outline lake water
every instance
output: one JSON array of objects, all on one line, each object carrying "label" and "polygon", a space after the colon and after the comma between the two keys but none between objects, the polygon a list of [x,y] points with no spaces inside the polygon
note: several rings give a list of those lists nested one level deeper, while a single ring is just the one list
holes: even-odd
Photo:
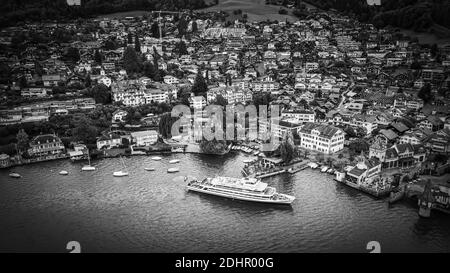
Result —
[{"label": "lake water", "polygon": [[[292,207],[255,204],[186,192],[183,177],[187,175],[202,178],[218,175],[240,177],[245,155],[233,154],[225,156],[213,156],[186,154],[163,156],[162,161],[152,161],[150,157],[140,156],[123,159],[131,176],[120,178],[113,177],[112,172],[123,169],[120,158],[97,161],[93,163],[98,169],[93,172],[81,172],[82,163],[66,161],[47,162],[0,171],[0,251],[37,252],[67,252],[66,245],[69,241],[79,241],[83,252],[367,252],[366,245],[368,241],[379,241],[383,252],[450,252],[450,216],[434,212],[431,219],[420,219],[414,202],[406,201],[390,206],[383,200],[378,200],[334,181],[332,176],[315,170],[307,169],[294,175],[287,174],[263,180],[281,192],[297,197]],[[24,178],[14,179],[7,175],[11,171],[19,172]],[[167,168],[178,166],[181,172],[168,175]],[[156,167],[156,172],[146,172],[144,167]],[[170,159],[181,159],[179,164],[169,164]],[[69,176],[63,176],[58,174],[62,170],[68,170]]]}]

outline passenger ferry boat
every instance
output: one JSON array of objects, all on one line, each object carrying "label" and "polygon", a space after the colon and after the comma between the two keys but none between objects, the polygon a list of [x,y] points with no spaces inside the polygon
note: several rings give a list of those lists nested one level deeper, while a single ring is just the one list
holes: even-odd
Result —
[{"label": "passenger ferry boat", "polygon": [[294,196],[278,193],[274,187],[268,187],[267,183],[260,182],[261,180],[254,178],[242,178],[220,177],[216,177],[214,178],[207,178],[201,181],[194,179],[190,180],[187,186],[187,190],[213,195],[240,200],[264,203],[279,204],[284,204],[289,205],[295,200]]}]

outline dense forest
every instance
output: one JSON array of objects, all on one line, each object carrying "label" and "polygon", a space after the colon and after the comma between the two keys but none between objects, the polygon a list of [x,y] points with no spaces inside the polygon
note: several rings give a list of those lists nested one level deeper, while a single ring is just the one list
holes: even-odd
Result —
[{"label": "dense forest", "polygon": [[354,16],[361,21],[374,23],[378,27],[384,27],[388,25],[398,27],[420,31],[426,31],[436,23],[445,27],[450,28],[450,1],[446,0],[381,0],[381,6],[369,6],[366,0],[305,0],[323,10],[334,9]]},{"label": "dense forest", "polygon": [[164,0],[166,1],[155,0],[81,0],[81,6],[69,6],[66,0],[2,0],[2,7],[0,10],[0,27],[2,27],[29,20],[31,21],[48,20],[56,19],[60,20],[94,16],[97,15],[136,10],[168,10],[197,9],[206,7],[204,0]]}]

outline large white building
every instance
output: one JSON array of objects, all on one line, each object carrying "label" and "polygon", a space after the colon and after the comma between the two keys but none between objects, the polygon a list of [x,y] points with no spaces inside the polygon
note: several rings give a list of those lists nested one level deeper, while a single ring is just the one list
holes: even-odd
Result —
[{"label": "large white building", "polygon": [[154,83],[152,86],[147,86],[139,81],[123,81],[112,84],[111,90],[112,88],[113,101],[116,102],[120,101],[127,106],[136,106],[156,102],[160,103],[169,101],[170,97],[176,98],[176,88],[173,87],[167,84]]},{"label": "large white building", "polygon": [[131,135],[133,142],[138,146],[147,146],[152,145],[156,143],[158,139],[158,134],[157,132],[153,130],[148,130],[150,131],[144,131],[132,132]]},{"label": "large white building", "polygon": [[327,154],[331,154],[339,151],[344,148],[345,133],[340,129],[336,127],[328,125],[323,125],[312,123],[306,123],[302,128],[299,133],[301,140],[300,146],[307,149],[320,152]]},{"label": "large white building", "polygon": [[299,110],[293,110],[291,111],[285,111],[282,113],[282,117],[287,121],[301,124],[309,122],[315,122],[315,114],[313,111]]},{"label": "large white building", "polygon": [[201,110],[202,109],[206,106],[207,103],[205,98],[202,96],[194,96],[189,99],[190,103],[190,107],[192,108]]}]

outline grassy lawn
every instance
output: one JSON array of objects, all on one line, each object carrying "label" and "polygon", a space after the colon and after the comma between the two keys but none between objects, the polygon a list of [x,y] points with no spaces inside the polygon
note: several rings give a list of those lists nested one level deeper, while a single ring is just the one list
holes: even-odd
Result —
[{"label": "grassy lawn", "polygon": [[278,14],[280,6],[269,5],[265,5],[265,0],[220,0],[218,5],[217,5],[201,10],[206,12],[213,11],[224,11],[230,14],[229,20],[240,18],[240,15],[238,16],[233,15],[233,11],[240,9],[244,13],[248,14],[248,21],[264,21],[268,19],[271,20],[285,21],[286,19],[292,22],[297,21],[297,19],[290,11],[288,15],[282,15]]}]

